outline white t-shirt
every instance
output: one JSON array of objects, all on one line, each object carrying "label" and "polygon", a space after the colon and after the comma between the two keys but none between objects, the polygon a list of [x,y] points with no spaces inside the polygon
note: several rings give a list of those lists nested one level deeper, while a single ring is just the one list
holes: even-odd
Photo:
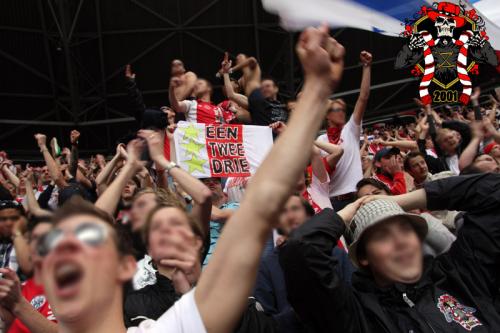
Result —
[{"label": "white t-shirt", "polygon": [[321,210],[328,208],[332,208],[331,202],[329,198],[329,191],[330,177],[328,176],[326,181],[323,184],[313,173],[311,183],[309,187],[307,187],[307,191],[309,194],[313,202],[321,208]]},{"label": "white t-shirt", "polygon": [[[361,125],[356,125],[352,116],[351,118],[344,127],[341,132],[339,144],[343,148],[344,152],[343,155],[337,164],[336,169],[330,181],[330,197],[342,195],[354,192],[356,191],[356,185],[363,177],[360,150],[360,141]],[[318,140],[328,142],[327,133],[318,137]]]},{"label": "white t-shirt", "polygon": [[461,174],[460,173],[459,164],[459,159],[457,154],[454,155],[449,157],[446,157],[446,161],[449,167],[450,171],[451,171],[457,175]]},{"label": "white t-shirt", "polygon": [[130,327],[127,331],[127,333],[206,333],[206,331],[194,298],[194,289],[193,289],[179,300],[166,312],[156,321],[151,319],[141,322],[138,327]]}]

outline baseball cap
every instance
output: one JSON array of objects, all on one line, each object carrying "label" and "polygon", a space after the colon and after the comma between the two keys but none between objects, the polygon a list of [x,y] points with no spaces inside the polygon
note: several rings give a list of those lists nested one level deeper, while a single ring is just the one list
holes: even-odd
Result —
[{"label": "baseball cap", "polygon": [[390,148],[384,148],[378,151],[375,156],[374,160],[377,162],[381,160],[383,158],[387,156],[394,155],[398,155],[400,154],[400,150],[397,148],[394,147]]},{"label": "baseball cap", "polygon": [[355,215],[349,227],[353,236],[353,241],[349,247],[349,257],[355,266],[360,267],[357,255],[359,242],[360,240],[367,230],[393,217],[399,217],[406,218],[411,223],[422,241],[428,233],[428,228],[426,220],[419,215],[407,213],[397,204],[391,200],[382,200],[373,201],[366,204],[359,209]]}]

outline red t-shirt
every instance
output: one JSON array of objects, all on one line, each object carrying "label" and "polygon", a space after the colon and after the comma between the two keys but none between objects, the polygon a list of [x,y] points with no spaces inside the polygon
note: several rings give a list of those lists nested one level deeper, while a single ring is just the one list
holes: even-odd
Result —
[{"label": "red t-shirt", "polygon": [[228,100],[226,100],[218,104],[218,106],[221,110],[222,111],[222,115],[226,124],[232,123],[235,122],[236,118],[236,115],[230,110],[231,102]]},{"label": "red t-shirt", "polygon": [[[34,308],[45,317],[50,321],[57,322],[55,317],[47,300],[45,295],[43,286],[35,283],[32,277],[23,284],[21,292],[24,298],[29,301]],[[19,319],[15,319],[8,331],[8,333],[31,333],[26,327]]]}]

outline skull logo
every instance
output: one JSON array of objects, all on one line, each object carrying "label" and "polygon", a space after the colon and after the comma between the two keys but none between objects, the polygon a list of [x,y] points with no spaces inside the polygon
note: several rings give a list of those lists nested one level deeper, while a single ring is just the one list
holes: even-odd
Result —
[{"label": "skull logo", "polygon": [[457,25],[455,20],[453,18],[449,17],[438,16],[436,19],[435,24],[436,29],[437,27],[437,35],[439,38],[444,37],[453,37],[453,32]]}]

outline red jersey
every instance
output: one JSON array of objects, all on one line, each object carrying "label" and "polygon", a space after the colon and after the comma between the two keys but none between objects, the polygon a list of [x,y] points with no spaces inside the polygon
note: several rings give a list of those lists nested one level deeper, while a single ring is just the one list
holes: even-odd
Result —
[{"label": "red jersey", "polygon": [[206,102],[201,100],[186,100],[182,102],[186,105],[187,109],[186,114],[186,119],[188,122],[192,122],[208,124],[224,124],[224,119],[222,111],[219,107],[215,105],[210,102]]},{"label": "red jersey", "polygon": [[376,174],[375,178],[380,181],[387,185],[393,195],[398,195],[407,193],[406,183],[405,176],[404,172],[396,172],[393,176],[392,178],[391,178],[384,174],[380,173]]},{"label": "red jersey", "polygon": [[[45,317],[50,321],[57,322],[55,317],[47,300],[44,291],[43,286],[35,283],[33,277],[25,282],[22,286],[21,292],[24,298],[29,301],[34,308]],[[8,333],[31,333],[26,327],[19,319],[15,319],[15,320],[9,328]]]},{"label": "red jersey", "polygon": [[236,120],[236,116],[234,112],[233,111],[232,112],[230,107],[231,105],[231,101],[227,100],[218,104],[218,106],[220,109],[221,110],[224,121],[227,124],[232,123]]}]

